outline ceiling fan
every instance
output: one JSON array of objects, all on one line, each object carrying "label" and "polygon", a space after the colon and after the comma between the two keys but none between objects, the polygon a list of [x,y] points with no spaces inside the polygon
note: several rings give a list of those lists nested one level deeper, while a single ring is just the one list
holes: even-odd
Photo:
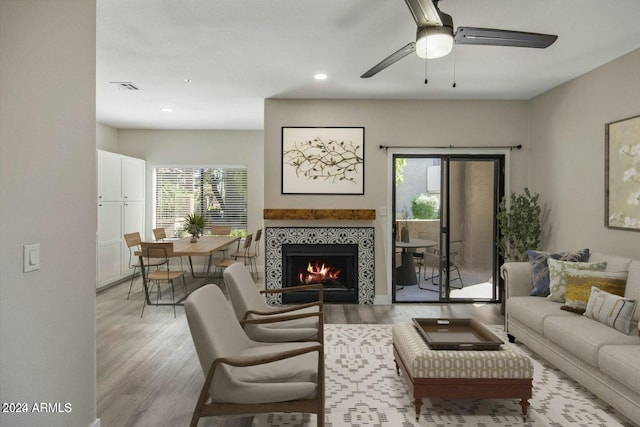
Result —
[{"label": "ceiling fan", "polygon": [[439,10],[438,6],[439,0],[405,0],[417,24],[417,31],[416,42],[411,42],[384,59],[362,75],[361,78],[369,78],[415,51],[419,57],[426,59],[433,59],[445,56],[451,52],[454,44],[483,45],[518,47],[545,48],[556,42],[557,35],[535,33],[487,28],[469,27],[458,27],[454,34],[453,21],[451,16]]}]

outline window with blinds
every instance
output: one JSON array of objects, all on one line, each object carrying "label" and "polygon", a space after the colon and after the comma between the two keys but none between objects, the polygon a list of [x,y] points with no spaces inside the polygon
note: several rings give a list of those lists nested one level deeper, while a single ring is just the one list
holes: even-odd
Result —
[{"label": "window with blinds", "polygon": [[233,234],[245,235],[247,228],[247,167],[218,167],[212,166],[198,168],[176,167],[159,167],[153,169],[154,205],[154,228],[165,228],[168,237],[181,237],[186,234],[183,230],[183,223],[185,216],[191,213],[200,213],[204,215],[207,221],[205,230],[209,230],[213,224],[220,225],[232,225]]}]

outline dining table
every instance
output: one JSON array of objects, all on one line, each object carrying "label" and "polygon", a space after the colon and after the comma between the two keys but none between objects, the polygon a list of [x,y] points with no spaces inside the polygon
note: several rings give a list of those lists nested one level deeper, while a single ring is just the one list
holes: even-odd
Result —
[{"label": "dining table", "polygon": [[[240,241],[241,236],[200,236],[196,242],[191,242],[191,237],[186,237],[178,239],[163,239],[162,242],[173,242],[173,257],[188,257],[192,278],[205,278],[210,276],[211,269],[214,253],[230,246],[235,243]],[[144,262],[142,251],[136,251],[135,253],[139,258],[143,281],[143,285],[145,292],[145,296],[147,303],[151,305],[149,294]],[[196,275],[193,265],[192,257],[196,256],[207,257],[206,270],[202,275]],[[181,300],[185,300],[188,295],[185,295]]]},{"label": "dining table", "polygon": [[401,259],[402,265],[396,269],[396,279],[397,285],[403,286],[406,285],[414,285],[418,284],[418,280],[416,276],[415,267],[415,263],[413,255],[416,249],[433,247],[439,245],[436,241],[425,239],[417,239],[410,238],[409,241],[396,241],[395,246],[402,249]]}]

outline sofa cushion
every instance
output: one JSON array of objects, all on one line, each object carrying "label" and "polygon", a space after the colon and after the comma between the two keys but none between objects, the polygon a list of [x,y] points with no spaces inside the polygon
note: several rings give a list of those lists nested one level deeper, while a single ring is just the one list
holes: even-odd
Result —
[{"label": "sofa cushion", "polygon": [[544,298],[528,296],[522,297],[512,297],[507,300],[506,305],[506,312],[509,317],[509,321],[515,320],[525,325],[539,334],[543,334],[543,323],[545,318],[549,316],[563,316],[568,317],[579,316],[576,314],[560,310],[561,303],[548,301]]},{"label": "sofa cushion", "polygon": [[601,348],[598,355],[598,362],[602,372],[612,377],[633,390],[637,393],[640,393],[640,365],[638,362],[640,359],[640,345],[606,345]]},{"label": "sofa cushion", "polygon": [[545,296],[549,295],[549,280],[548,258],[559,260],[579,262],[586,262],[589,258],[589,248],[575,251],[558,252],[554,253],[530,250],[526,252],[532,268],[532,281],[534,287],[529,295],[533,296]]},{"label": "sofa cushion", "polygon": [[607,265],[606,261],[593,263],[575,262],[562,261],[550,259],[548,261],[549,266],[550,286],[550,293],[547,297],[548,300],[559,302],[565,302],[566,280],[566,273],[568,269],[572,269],[594,271],[604,271]]},{"label": "sofa cushion", "polygon": [[632,323],[633,314],[636,308],[636,300],[614,295],[601,290],[593,286],[591,292],[584,315],[628,335],[637,326]]},{"label": "sofa cushion", "polygon": [[607,261],[607,266],[606,271],[618,272],[627,271],[629,270],[629,267],[632,260],[629,258],[612,255],[605,254],[597,252],[591,252],[588,259],[588,262],[594,262]]},{"label": "sofa cushion", "polygon": [[585,311],[591,292],[591,288],[595,286],[599,289],[620,296],[624,296],[625,287],[627,276],[627,272],[605,272],[581,271],[569,269],[566,275],[566,286],[565,303],[560,309],[575,312],[581,314]]},{"label": "sofa cushion", "polygon": [[545,318],[543,326],[543,336],[555,344],[593,366],[598,367],[598,353],[600,348],[605,345],[625,345],[640,344],[640,339],[637,335],[633,336],[624,334],[596,321],[580,315],[566,312],[559,310],[562,313],[572,314],[572,317],[562,316],[549,316]]}]

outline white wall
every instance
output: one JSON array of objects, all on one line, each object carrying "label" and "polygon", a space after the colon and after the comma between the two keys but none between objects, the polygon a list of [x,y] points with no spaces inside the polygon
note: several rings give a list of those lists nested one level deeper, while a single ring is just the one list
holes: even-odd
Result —
[{"label": "white wall", "polygon": [[112,127],[101,123],[96,121],[96,148],[102,150],[112,152],[117,152],[118,148],[118,129]]},{"label": "white wall", "polygon": [[[96,9],[95,0],[0,1],[0,90],[2,106],[0,110],[0,402],[28,402],[30,414],[0,413],[0,426],[88,427],[96,421],[95,306],[96,256],[95,149],[95,59]],[[23,244],[41,243],[41,270],[29,273],[22,273],[22,256]],[[70,404],[71,413],[33,413],[33,403]]]},{"label": "white wall", "polygon": [[[265,165],[270,165],[265,171],[265,208],[320,208],[375,209],[388,204],[390,175],[388,153],[380,149],[379,145],[432,147],[453,145],[470,147],[523,144],[525,149],[511,153],[511,190],[520,190],[526,185],[528,141],[528,114],[526,101],[412,101],[378,100],[314,100],[270,99],[265,101],[265,120],[264,143]],[[281,126],[365,126],[365,192],[363,196],[281,195]],[[376,230],[376,297],[389,296],[387,278],[390,264],[389,227],[390,216],[382,218],[379,214],[374,223]],[[342,226],[353,226],[353,222],[343,222]],[[281,220],[273,225],[283,225]]]},{"label": "white wall", "polygon": [[263,184],[265,164],[264,159],[263,131],[243,131],[221,130],[217,131],[153,130],[132,130],[120,129],[118,133],[118,153],[147,160],[146,239],[152,239],[151,229],[153,224],[151,167],[155,165],[246,165],[248,169],[248,204],[249,210],[248,221],[249,233],[263,227],[262,213],[264,205],[264,188]]},{"label": "white wall", "polygon": [[604,199],[605,183],[605,124],[614,121],[640,114],[640,49],[631,53],[535,98],[530,101],[530,137],[531,141],[529,179],[531,189],[540,193],[542,203],[549,211],[549,217],[545,224],[545,248],[553,250],[586,248],[640,259],[640,232],[612,230],[605,227]]}]

